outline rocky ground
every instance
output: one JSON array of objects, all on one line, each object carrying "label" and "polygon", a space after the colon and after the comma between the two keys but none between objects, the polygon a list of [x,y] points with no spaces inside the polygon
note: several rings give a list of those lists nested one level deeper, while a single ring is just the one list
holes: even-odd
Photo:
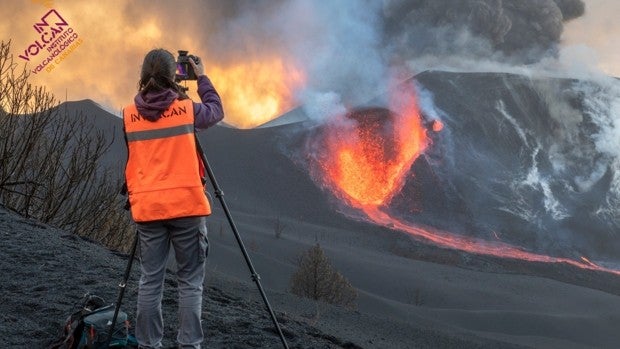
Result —
[{"label": "rocky ground", "polygon": [[[110,303],[116,300],[118,285],[126,265],[127,256],[110,251],[97,244],[37,222],[19,217],[0,208],[0,268],[3,278],[0,288],[2,302],[0,306],[0,336],[3,340],[5,348],[43,348],[55,338],[63,322],[86,293],[97,294]],[[261,302],[253,297],[240,298],[214,286],[205,289],[204,318],[204,330],[206,334],[206,348],[276,348],[282,346],[268,313]],[[325,333],[310,325],[283,313],[276,313],[291,348],[358,348],[356,344],[342,340],[331,334]],[[164,300],[166,345],[172,345],[175,337],[176,310],[175,284],[174,277],[169,275],[166,280]],[[136,287],[139,271],[135,263],[122,307],[131,320],[135,318]]]}]

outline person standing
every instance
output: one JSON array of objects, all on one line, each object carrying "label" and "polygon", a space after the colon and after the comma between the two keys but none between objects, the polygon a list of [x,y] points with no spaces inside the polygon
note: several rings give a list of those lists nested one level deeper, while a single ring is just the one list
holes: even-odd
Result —
[{"label": "person standing", "polygon": [[224,115],[221,99],[210,80],[204,73],[204,68],[199,58],[188,60],[197,76],[197,85],[201,103],[193,102],[176,82],[177,64],[173,55],[164,49],[154,49],[147,53],[143,61],[137,93],[132,104],[123,109],[124,130],[128,148],[128,156],[125,175],[131,214],[137,225],[141,266],[141,275],[139,283],[135,334],[140,348],[161,348],[163,335],[162,299],[167,257],[172,245],[177,265],[178,297],[178,326],[177,343],[180,348],[200,348],[204,338],[201,322],[203,285],[208,244],[205,217],[211,214],[211,209],[204,190],[204,168],[197,150],[194,131],[208,128],[223,119]]}]

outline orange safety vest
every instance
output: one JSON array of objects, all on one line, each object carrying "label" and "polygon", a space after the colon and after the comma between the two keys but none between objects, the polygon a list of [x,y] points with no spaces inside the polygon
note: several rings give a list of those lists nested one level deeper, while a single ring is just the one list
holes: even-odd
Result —
[{"label": "orange safety vest", "polygon": [[141,222],[195,216],[205,216],[211,214],[211,208],[207,200],[200,174],[201,163],[197,154],[194,131],[194,113],[191,99],[175,100],[156,122],[147,120],[139,114],[135,105],[131,105],[123,109],[123,118],[128,148],[128,158],[125,173],[131,211],[134,221]]}]

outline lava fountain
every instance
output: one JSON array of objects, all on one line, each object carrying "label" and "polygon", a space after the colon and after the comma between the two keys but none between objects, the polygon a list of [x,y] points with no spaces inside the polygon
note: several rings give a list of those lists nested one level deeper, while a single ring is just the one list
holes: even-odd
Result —
[{"label": "lava fountain", "polygon": [[337,198],[363,213],[364,218],[375,224],[403,231],[418,239],[441,247],[464,251],[468,253],[535,262],[554,263],[563,263],[584,269],[602,271],[620,275],[620,271],[600,266],[584,257],[578,260],[540,254],[496,240],[490,241],[474,237],[460,235],[427,227],[422,227],[395,217],[389,213],[389,205],[392,198],[400,192],[415,161],[431,144],[431,132],[441,132],[444,126],[438,119],[425,124],[420,114],[413,88],[408,92],[400,88],[398,93],[393,93],[388,108],[358,108],[331,120],[311,142],[311,168],[313,177],[324,187],[331,191]]},{"label": "lava fountain", "polygon": [[[350,205],[364,211],[385,205],[401,189],[411,165],[427,146],[428,140],[413,96],[403,96],[391,102],[391,109],[381,108],[365,108],[355,110],[343,116],[326,129],[323,137],[325,153],[329,154],[319,162],[328,186]],[[407,101],[407,103],[395,103],[400,100]]]}]

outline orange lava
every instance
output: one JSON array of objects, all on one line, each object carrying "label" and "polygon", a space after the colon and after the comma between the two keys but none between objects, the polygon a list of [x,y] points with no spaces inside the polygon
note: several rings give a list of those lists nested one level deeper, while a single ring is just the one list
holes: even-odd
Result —
[{"label": "orange lava", "polygon": [[442,130],[443,130],[444,125],[443,124],[440,120],[433,120],[432,122],[431,129],[435,132],[439,132]]},{"label": "orange lava", "polygon": [[325,134],[325,148],[331,158],[324,161],[321,165],[331,186],[351,205],[358,208],[375,207],[385,204],[401,189],[409,169],[415,160],[424,150],[428,142],[425,130],[422,125],[415,97],[411,94],[404,94],[393,101],[390,106],[392,113],[385,109],[373,108],[356,112],[356,120],[346,119],[344,115]]}]

